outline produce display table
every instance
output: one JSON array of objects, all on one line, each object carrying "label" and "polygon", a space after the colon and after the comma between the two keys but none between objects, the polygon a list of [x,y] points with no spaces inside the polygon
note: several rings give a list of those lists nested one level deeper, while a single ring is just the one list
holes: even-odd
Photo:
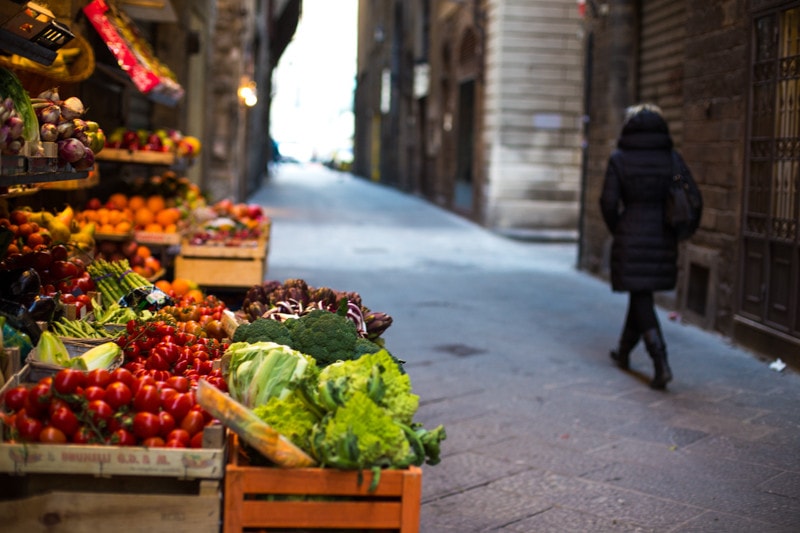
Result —
[{"label": "produce display table", "polygon": [[[308,468],[287,469],[252,466],[243,463],[234,440],[229,448],[230,460],[226,468],[224,488],[224,533],[237,533],[254,528],[281,528],[285,530],[309,528],[390,529],[406,533],[419,532],[422,470],[415,466],[402,470],[382,470],[376,491],[368,491],[372,478],[372,472],[343,471],[334,469]],[[268,500],[266,496],[286,496],[285,501],[275,498]],[[310,496],[306,501],[296,496]]]}]

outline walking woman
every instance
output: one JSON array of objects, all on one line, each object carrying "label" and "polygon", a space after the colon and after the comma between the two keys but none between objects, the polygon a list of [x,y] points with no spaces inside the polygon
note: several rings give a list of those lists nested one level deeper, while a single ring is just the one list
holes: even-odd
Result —
[{"label": "walking woman", "polygon": [[[668,362],[666,346],[655,310],[654,292],[674,289],[677,277],[678,242],[674,233],[664,222],[664,204],[673,170],[672,158],[673,142],[666,122],[657,106],[650,104],[639,104],[628,109],[616,150],[610,156],[600,200],[600,206],[605,223],[613,237],[611,253],[611,287],[614,292],[629,292],[627,315],[617,348],[611,351],[611,358],[620,368],[627,369],[631,352],[641,338],[654,364],[654,376],[650,384],[653,389],[664,389],[673,376]],[[679,156],[682,172],[691,179],[688,168]]]}]

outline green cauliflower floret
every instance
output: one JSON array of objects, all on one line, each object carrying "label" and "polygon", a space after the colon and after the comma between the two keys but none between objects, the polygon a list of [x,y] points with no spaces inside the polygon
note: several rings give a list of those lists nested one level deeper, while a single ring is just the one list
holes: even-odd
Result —
[{"label": "green cauliflower floret", "polygon": [[252,343],[265,341],[268,342],[273,342],[291,347],[292,339],[288,328],[281,322],[273,319],[261,317],[250,323],[242,324],[234,331],[232,342],[245,342]]},{"label": "green cauliflower floret", "polygon": [[358,335],[357,329],[354,323],[345,317],[326,310],[315,310],[297,319],[290,319],[286,324],[290,332],[292,343],[292,348],[315,358],[320,368],[340,360],[349,360],[355,358],[355,346]]},{"label": "green cauliflower floret", "polygon": [[337,409],[320,424],[312,438],[312,450],[318,461],[324,466],[348,469],[362,469],[380,466],[390,466],[404,462],[412,451],[403,428],[363,392],[357,391],[349,398],[345,404]]},{"label": "green cauliflower floret", "polygon": [[257,416],[276,431],[290,440],[296,445],[305,451],[310,450],[310,436],[315,425],[319,420],[318,416],[307,408],[306,405],[296,393],[292,393],[284,398],[273,397],[264,405],[257,406],[253,411]]},{"label": "green cauliflower floret", "polygon": [[387,411],[390,416],[402,424],[411,424],[419,406],[419,396],[413,393],[409,375],[403,372],[401,367],[386,350],[382,349],[376,353],[363,355],[358,359],[333,363],[320,370],[318,392],[321,402],[329,408],[334,404],[343,405],[355,392],[362,392],[366,394]]}]

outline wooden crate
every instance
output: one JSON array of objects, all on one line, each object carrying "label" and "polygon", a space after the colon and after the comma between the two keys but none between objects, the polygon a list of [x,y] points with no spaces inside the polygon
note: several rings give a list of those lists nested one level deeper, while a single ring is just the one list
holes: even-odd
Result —
[{"label": "wooden crate", "polygon": [[0,505],[0,514],[3,518],[2,532],[11,533],[54,533],[58,532],[81,533],[95,533],[103,531],[154,533],[158,532],[181,533],[219,533],[221,525],[221,482],[209,480],[189,481],[163,479],[156,483],[150,477],[144,480],[131,478],[96,478],[91,476],[13,476],[1,475],[0,479],[3,495]]},{"label": "wooden crate", "polygon": [[[0,530],[4,532],[34,533],[43,532],[95,533],[99,531],[193,533],[219,533],[221,526],[221,510],[222,481],[227,460],[225,432],[222,426],[216,425],[205,428],[203,447],[198,449],[147,448],[140,446],[28,444],[0,443]],[[0,390],[0,399],[10,387],[30,383],[31,367],[27,365]]]},{"label": "wooden crate", "polygon": [[269,224],[262,231],[261,237],[250,245],[236,246],[191,245],[185,240],[181,243],[180,252],[175,259],[174,272],[175,278],[183,278],[191,280],[204,287],[234,288],[247,288],[260,283],[265,279],[269,244]]},{"label": "wooden crate", "polygon": [[[248,529],[291,531],[315,529],[393,530],[402,533],[419,533],[422,471],[418,466],[402,470],[383,470],[376,491],[368,492],[373,473],[366,471],[359,476],[359,472],[316,468],[287,469],[241,465],[241,456],[232,445],[229,465],[227,464],[224,487],[224,533],[239,533]],[[286,496],[286,500],[267,498],[271,496]]]}]

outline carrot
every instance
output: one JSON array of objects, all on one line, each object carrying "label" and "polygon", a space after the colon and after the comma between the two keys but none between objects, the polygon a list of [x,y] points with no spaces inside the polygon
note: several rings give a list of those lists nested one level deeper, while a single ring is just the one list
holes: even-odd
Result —
[{"label": "carrot", "polygon": [[234,432],[256,450],[278,466],[291,468],[311,467],[317,465],[313,459],[289,440],[261,420],[249,409],[204,380],[199,380],[197,385],[196,398],[200,406]]}]

